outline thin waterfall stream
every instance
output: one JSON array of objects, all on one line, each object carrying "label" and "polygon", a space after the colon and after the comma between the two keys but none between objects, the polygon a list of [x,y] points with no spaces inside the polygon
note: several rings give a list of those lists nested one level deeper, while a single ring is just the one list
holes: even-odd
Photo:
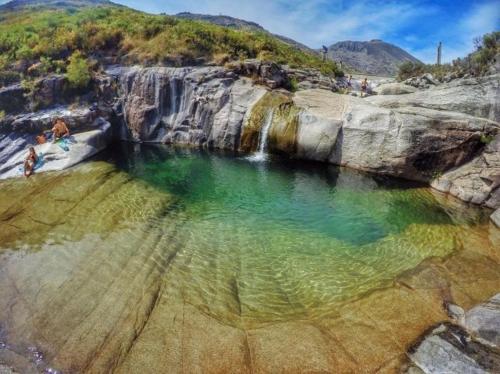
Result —
[{"label": "thin waterfall stream", "polygon": [[254,161],[266,161],[267,157],[268,137],[269,131],[273,122],[274,114],[274,110],[270,110],[267,114],[259,136],[259,142],[258,147],[256,152],[247,159]]}]

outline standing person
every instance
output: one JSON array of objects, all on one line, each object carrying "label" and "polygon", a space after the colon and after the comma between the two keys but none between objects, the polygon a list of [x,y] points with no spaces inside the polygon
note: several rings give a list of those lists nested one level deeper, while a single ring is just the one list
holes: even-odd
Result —
[{"label": "standing person", "polygon": [[361,96],[362,98],[364,93],[365,97],[367,95],[368,85],[368,81],[366,77],[365,78],[361,84]]},{"label": "standing person", "polygon": [[349,91],[352,90],[352,75],[349,75],[347,83],[348,89]]},{"label": "standing person", "polygon": [[38,161],[38,157],[35,151],[34,147],[29,147],[29,152],[24,162],[24,173],[25,177],[29,177],[33,174],[35,166]]},{"label": "standing person", "polygon": [[69,136],[70,134],[69,130],[63,118],[57,118],[53,127],[51,131],[53,132],[53,142],[55,142],[61,138]]}]

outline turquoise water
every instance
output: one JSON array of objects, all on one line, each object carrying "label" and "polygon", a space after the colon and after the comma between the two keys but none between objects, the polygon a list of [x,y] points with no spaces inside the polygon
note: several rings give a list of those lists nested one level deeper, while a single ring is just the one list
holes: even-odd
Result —
[{"label": "turquoise water", "polygon": [[459,204],[416,184],[369,175],[322,164],[304,163],[277,158],[255,163],[245,156],[224,155],[191,150],[151,146],[123,146],[127,151],[117,152],[111,161],[131,176],[175,197],[174,210],[182,217],[176,237],[182,247],[173,271],[173,286],[182,288],[185,299],[221,319],[232,321],[227,301],[237,299],[239,319],[242,315],[249,321],[270,321],[330,313],[334,305],[390,283],[399,274],[414,267],[427,257],[445,256],[461,248],[463,239],[474,227],[485,219],[478,210]]}]

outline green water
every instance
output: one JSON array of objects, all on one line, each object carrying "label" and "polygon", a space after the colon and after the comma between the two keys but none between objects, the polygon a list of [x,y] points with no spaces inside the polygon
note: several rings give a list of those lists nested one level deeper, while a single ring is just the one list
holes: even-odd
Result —
[{"label": "green water", "polygon": [[130,148],[113,160],[122,171],[176,197],[175,209],[182,218],[175,237],[182,242],[177,261],[179,273],[172,277],[175,287],[182,287],[184,299],[225,321],[242,317],[249,321],[271,321],[332,313],[335,304],[349,300],[375,288],[388,285],[399,274],[418,265],[423,260],[432,256],[445,256],[461,248],[463,236],[482,219],[478,210],[450,204],[441,196],[437,196],[428,189],[416,185],[319,164],[294,162],[277,158],[262,162],[252,162],[246,157],[226,156],[195,151],[175,150],[160,147],[136,146],[134,153]]},{"label": "green water", "polygon": [[[136,278],[140,275],[149,276],[169,302],[186,303],[224,323],[240,326],[255,326],[278,321],[321,318],[335,313],[339,306],[378,288],[391,286],[399,274],[415,267],[428,257],[443,257],[470,245],[483,247],[484,224],[488,222],[488,212],[468,206],[418,185],[315,163],[303,163],[275,157],[257,163],[247,157],[157,146],[121,144],[97,161],[86,163],[71,171],[38,175],[27,181],[23,179],[0,182],[0,275],[10,282],[15,277],[16,287],[1,287],[0,311],[7,313],[19,300],[32,300],[28,310],[45,313],[55,308],[69,308],[68,319],[84,318],[92,309],[92,303],[120,305],[134,283],[138,295],[150,290]],[[134,305],[140,310],[143,301],[135,300]]]}]

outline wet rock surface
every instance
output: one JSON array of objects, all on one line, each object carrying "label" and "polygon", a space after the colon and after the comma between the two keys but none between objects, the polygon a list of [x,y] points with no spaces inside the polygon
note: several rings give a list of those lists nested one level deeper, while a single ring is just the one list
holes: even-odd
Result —
[{"label": "wet rock surface", "polygon": [[[473,308],[459,318],[454,321],[458,324],[443,323],[437,326],[424,336],[422,342],[418,344],[409,350],[409,356],[413,364],[425,373],[494,373],[500,371],[500,293],[488,301]],[[455,309],[460,308],[455,305]]]}]

